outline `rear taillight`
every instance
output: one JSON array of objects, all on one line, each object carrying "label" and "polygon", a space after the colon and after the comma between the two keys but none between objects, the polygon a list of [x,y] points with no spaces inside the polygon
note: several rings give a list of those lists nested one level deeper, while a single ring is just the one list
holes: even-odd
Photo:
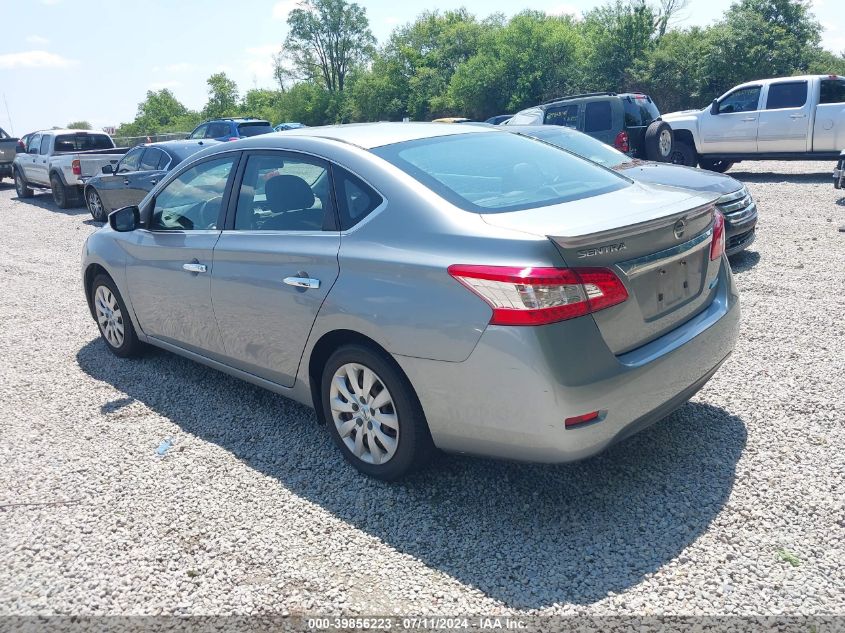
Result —
[{"label": "rear taillight", "polygon": [[725,224],[724,217],[721,212],[716,211],[713,229],[713,234],[710,251],[710,259],[715,260],[721,257],[725,251]]},{"label": "rear taillight", "polygon": [[614,143],[615,148],[622,152],[626,153],[630,151],[630,141],[628,133],[625,131],[620,131],[615,138]]},{"label": "rear taillight", "polygon": [[73,159],[71,165],[72,173],[77,176],[81,175],[82,173],[80,161],[79,159]]},{"label": "rear taillight", "polygon": [[231,137],[227,140],[230,141],[236,141],[240,139],[237,137]]},{"label": "rear taillight", "polygon": [[611,270],[603,268],[523,268],[473,265],[453,265],[448,268],[449,274],[490,305],[493,310],[490,325],[541,325],[565,320],[585,315],[624,302],[628,296],[627,290],[619,279]]}]

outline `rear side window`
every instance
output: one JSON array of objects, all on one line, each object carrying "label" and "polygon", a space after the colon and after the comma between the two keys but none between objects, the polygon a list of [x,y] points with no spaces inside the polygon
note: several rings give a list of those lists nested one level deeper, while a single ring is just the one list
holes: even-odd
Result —
[{"label": "rear side window", "polygon": [[584,131],[588,133],[606,131],[612,129],[612,118],[611,105],[609,101],[596,101],[594,102],[588,102],[585,107],[585,116]]},{"label": "rear side window", "polygon": [[505,125],[525,125],[538,124],[542,122],[542,111],[538,109],[532,109],[515,115],[506,122]]},{"label": "rear side window", "polygon": [[776,83],[769,86],[766,109],[798,108],[804,106],[807,100],[808,86],[807,81],[792,82]]},{"label": "rear side window", "polygon": [[267,122],[251,122],[247,123],[239,123],[238,128],[239,132],[242,137],[249,137],[269,133],[273,131],[273,128]]},{"label": "rear side window", "polygon": [[821,81],[820,104],[840,103],[845,103],[845,79],[826,79]]},{"label": "rear side window", "polygon": [[44,155],[48,154],[50,145],[50,136],[46,135],[41,138],[39,153],[40,155]]},{"label": "rear side window", "polygon": [[231,134],[230,124],[227,122],[215,122],[209,124],[206,137],[211,138],[220,138],[230,136]]},{"label": "rear side window", "polygon": [[56,152],[67,152],[109,149],[114,147],[110,137],[104,134],[66,134],[56,136],[54,148]]},{"label": "rear side window", "polygon": [[659,110],[649,97],[644,95],[640,96],[626,97],[622,100],[624,108],[625,124],[626,127],[646,127],[660,116]]},{"label": "rear side window", "polygon": [[157,170],[162,153],[160,150],[153,148],[147,148],[144,153],[141,160],[139,170],[142,171],[148,171]]},{"label": "rear side window", "polygon": [[547,206],[603,194],[629,186],[629,181],[604,168],[548,144],[518,135],[494,132],[485,132],[427,138],[387,145],[370,151],[406,172],[425,186],[459,208],[476,213],[498,213]]},{"label": "rear side window", "polygon": [[334,177],[336,197],[340,213],[341,230],[347,230],[359,222],[382,204],[383,198],[375,191],[360,179],[344,169],[334,166],[332,172]]},{"label": "rear side window", "polygon": [[545,117],[545,124],[552,125],[556,125],[573,128],[577,128],[578,124],[578,107],[577,103],[564,106],[557,106],[549,108],[546,112]]}]

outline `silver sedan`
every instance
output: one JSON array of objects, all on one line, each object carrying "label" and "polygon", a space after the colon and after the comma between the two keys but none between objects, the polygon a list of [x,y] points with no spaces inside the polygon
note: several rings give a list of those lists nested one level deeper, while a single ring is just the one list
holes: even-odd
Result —
[{"label": "silver sedan", "polygon": [[86,298],[107,347],[121,358],[136,355],[150,343],[313,406],[347,460],[367,475],[393,480],[424,463],[435,449],[531,461],[560,462],[585,458],[669,414],[700,389],[733,349],[739,322],[738,297],[724,253],[724,222],[710,195],[639,183],[542,142],[481,127],[407,123],[383,123],[290,130],[208,148],[169,174],[138,206],[119,209],[85,244],[82,269]]}]

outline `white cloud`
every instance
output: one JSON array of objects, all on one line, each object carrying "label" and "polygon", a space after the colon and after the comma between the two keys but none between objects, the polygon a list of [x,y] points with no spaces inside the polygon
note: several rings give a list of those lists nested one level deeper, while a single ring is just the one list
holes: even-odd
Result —
[{"label": "white cloud", "polygon": [[546,10],[545,13],[549,15],[558,16],[565,16],[580,17],[580,12],[578,8],[570,4],[560,4]]},{"label": "white cloud", "polygon": [[280,21],[286,21],[289,13],[299,5],[299,0],[281,0],[275,3],[272,9],[272,19]]},{"label": "white cloud", "polygon": [[33,35],[26,37],[26,41],[31,44],[42,45],[49,43],[49,39],[36,35]]},{"label": "white cloud", "polygon": [[251,56],[269,58],[281,49],[281,45],[277,44],[267,44],[259,46],[247,48],[246,51],[247,55]]},{"label": "white cloud", "polygon": [[195,68],[194,64],[184,62],[180,63],[177,63],[164,66],[163,69],[165,72],[176,73],[187,72],[192,70]]},{"label": "white cloud", "polygon": [[168,81],[156,82],[149,85],[149,90],[158,91],[164,89],[169,89],[177,87],[181,85],[181,82],[173,80]]},{"label": "white cloud", "polygon": [[4,54],[0,55],[0,68],[8,69],[19,68],[66,68],[79,63],[75,60],[69,59],[56,54],[41,50],[33,50],[24,52]]},{"label": "white cloud", "polygon": [[390,26],[393,26],[399,24],[400,20],[398,17],[394,16],[389,16],[384,19],[384,23]]}]

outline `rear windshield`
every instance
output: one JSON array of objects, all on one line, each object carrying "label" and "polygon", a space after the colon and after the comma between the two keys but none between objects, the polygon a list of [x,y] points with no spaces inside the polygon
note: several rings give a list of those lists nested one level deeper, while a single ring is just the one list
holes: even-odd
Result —
[{"label": "rear windshield", "polygon": [[523,133],[529,136],[537,138],[578,155],[589,160],[611,168],[631,160],[628,156],[586,134],[554,127],[548,127],[545,129]]},{"label": "rear windshield", "polygon": [[248,137],[274,132],[269,123],[265,122],[251,122],[249,123],[241,123],[238,125],[238,129],[241,136]]},{"label": "rear windshield", "polygon": [[648,126],[652,122],[661,116],[659,110],[647,95],[638,95],[636,96],[627,96],[622,99],[624,105],[625,119],[625,123],[626,127]]},{"label": "rear windshield", "polygon": [[104,134],[64,134],[56,136],[54,146],[54,152],[69,152],[93,150],[108,149],[113,148],[114,144],[109,136]]},{"label": "rear windshield", "polygon": [[397,143],[373,149],[374,153],[406,172],[427,187],[459,208],[478,213],[498,213],[552,205],[594,196],[620,189],[629,185],[629,181],[603,168],[547,144],[521,136],[502,132],[451,135]]}]

